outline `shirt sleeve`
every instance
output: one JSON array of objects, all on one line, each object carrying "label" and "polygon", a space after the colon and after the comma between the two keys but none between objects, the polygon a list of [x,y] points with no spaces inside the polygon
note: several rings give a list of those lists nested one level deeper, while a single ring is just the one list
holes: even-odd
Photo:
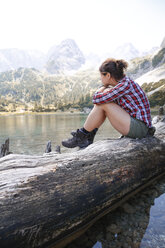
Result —
[{"label": "shirt sleeve", "polygon": [[130,85],[129,81],[125,81],[125,82],[118,83],[115,87],[104,93],[105,92],[96,92],[93,97],[93,103],[96,104],[101,104],[115,101],[117,99],[128,93],[130,89]]}]

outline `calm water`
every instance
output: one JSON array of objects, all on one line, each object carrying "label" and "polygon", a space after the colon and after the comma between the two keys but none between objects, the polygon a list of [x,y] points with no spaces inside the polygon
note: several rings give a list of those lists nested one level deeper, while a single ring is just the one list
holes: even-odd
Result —
[{"label": "calm water", "polygon": [[[10,140],[10,151],[14,153],[25,154],[30,154],[41,155],[45,151],[46,145],[49,140],[52,142],[52,151],[56,145],[60,145],[62,140],[71,137],[70,132],[78,128],[82,127],[86,119],[87,115],[83,114],[42,114],[40,115],[20,115],[0,116],[0,144],[2,144],[8,136]],[[108,121],[106,121],[99,131],[97,135],[95,140],[102,139],[108,137],[115,138],[121,135],[116,131],[109,125]],[[71,150],[61,147],[62,152],[69,151]]]},{"label": "calm water", "polygon": [[[133,198],[127,203],[129,207],[128,210],[123,206],[101,219],[92,228],[88,230],[86,234],[68,246],[67,248],[113,248],[138,248],[165,248],[165,177],[149,188],[148,188]],[[13,153],[43,155],[47,143],[50,139],[52,143],[52,149],[53,151],[56,145],[60,145],[62,140],[69,137],[70,132],[80,127],[82,127],[87,115],[81,114],[43,114],[39,115],[20,115],[0,116],[0,146],[9,136],[10,140],[10,149]],[[99,130],[95,140],[99,140],[107,138],[116,138],[121,135],[111,127],[108,121],[106,121]],[[72,149],[61,147],[61,152],[72,151]]]}]

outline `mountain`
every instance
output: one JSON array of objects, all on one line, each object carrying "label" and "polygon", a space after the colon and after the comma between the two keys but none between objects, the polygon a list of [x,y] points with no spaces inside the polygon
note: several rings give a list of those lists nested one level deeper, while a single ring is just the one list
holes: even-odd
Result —
[{"label": "mountain", "polygon": [[42,69],[45,63],[45,55],[39,51],[33,50],[22,50],[13,48],[11,49],[1,49],[0,52],[0,71],[4,71],[13,69],[17,69],[20,67],[32,68],[33,67],[37,69]]},{"label": "mountain", "polygon": [[[93,107],[92,103],[91,98],[93,94],[96,90],[101,84],[100,77],[98,70],[90,70],[80,71],[72,75],[52,75],[47,73],[41,72],[35,69],[19,68],[20,69],[8,71],[0,73],[0,111],[12,110],[13,112],[17,107],[21,106],[22,109],[28,109],[38,111],[50,111],[51,108],[55,110],[60,109],[62,110],[70,108]],[[142,88],[147,92],[152,108],[156,105],[163,105],[165,102],[165,79],[161,79],[163,80],[152,81],[146,84],[144,79],[141,84]],[[164,64],[160,67],[156,68],[157,69],[163,68]]]},{"label": "mountain", "polygon": [[45,67],[48,72],[52,74],[58,74],[56,73],[78,70],[85,62],[85,58],[83,54],[77,45],[75,41],[71,39],[67,39],[67,40],[62,41],[59,45],[52,48],[51,49],[48,53],[48,60]]},{"label": "mountain", "polygon": [[96,67],[98,70],[99,65],[101,64],[103,60],[102,60],[101,56],[98,55],[93,53],[88,53],[90,54],[85,54],[85,64],[80,68],[84,70],[85,69],[91,68],[95,69]]},{"label": "mountain", "polygon": [[131,60],[129,64],[129,69],[127,74],[133,78],[139,83],[146,93],[149,99],[151,107],[160,106],[161,106],[165,105],[165,38],[164,38],[161,44],[159,49],[155,49],[150,55],[145,56]]},{"label": "mountain", "polygon": [[124,43],[124,44],[116,48],[114,52],[112,53],[113,57],[121,59],[129,60],[140,56],[140,52],[130,43]]},{"label": "mountain", "polygon": [[85,58],[83,54],[78,47],[75,41],[70,39],[68,39],[61,42],[60,45],[54,47],[50,49],[47,55],[42,53],[42,52],[34,50],[23,50],[11,48],[12,49],[1,49],[0,52],[0,72],[17,69],[21,67],[26,68],[33,68],[41,70],[45,69],[48,72],[52,74],[65,73],[69,71],[74,71],[79,69],[85,62]]},{"label": "mountain", "polygon": [[46,71],[51,74],[65,74],[72,73],[80,69],[94,68],[98,68],[103,61],[109,57],[114,57],[120,59],[124,59],[128,61],[133,60],[138,57],[140,59],[138,62],[137,58],[135,62],[131,62],[130,65],[133,63],[133,68],[138,64],[141,58],[143,53],[143,57],[151,56],[159,51],[157,50],[165,48],[165,37],[159,49],[156,47],[155,47],[150,50],[141,52],[136,49],[131,43],[126,43],[118,47],[113,51],[106,53],[100,55],[91,53],[86,55],[84,55],[74,40],[70,39],[64,40],[58,45],[52,47],[47,54],[43,54],[42,52],[34,50],[9,49],[0,49],[0,72],[17,69],[21,67],[26,68],[34,68],[42,71]]},{"label": "mountain", "polygon": [[25,50],[10,48],[12,49],[1,49],[0,52],[0,72],[17,69],[21,67],[24,68],[33,68],[41,70],[45,69],[48,72],[52,74],[65,73],[69,71],[74,71],[79,69],[85,62],[85,57],[79,48],[74,40],[68,39],[63,41],[57,46],[52,47],[49,51],[47,55],[42,53],[42,52],[34,50]]},{"label": "mountain", "polygon": [[165,54],[165,38],[164,38],[159,48],[154,48],[152,53],[151,51],[148,55],[136,58],[133,59],[129,61],[129,67],[127,73],[128,75],[133,77],[135,79],[141,84],[143,80],[146,80],[146,82],[157,80],[159,80],[162,78],[164,78],[164,74]]},{"label": "mountain", "polygon": [[96,68],[98,69],[102,62],[108,58],[111,58],[124,59],[127,61],[128,61],[133,58],[140,56],[140,52],[130,43],[126,43],[122,45],[117,47],[114,51],[108,52],[103,53],[98,55],[99,54],[90,53],[85,55],[85,65],[81,68],[85,69],[86,68],[91,68],[95,69]]},{"label": "mountain", "polygon": [[161,48],[165,48],[165,36],[163,40],[162,41],[162,42],[160,46]]},{"label": "mountain", "polygon": [[152,48],[148,50],[144,50],[140,52],[140,57],[142,57],[156,53],[160,48],[161,47],[152,47]]},{"label": "mountain", "polygon": [[[130,75],[135,79],[139,78],[140,77],[144,74],[154,70],[155,69],[161,66],[165,63],[165,48],[160,48],[157,52],[146,56],[133,59],[129,62],[128,75]],[[161,77],[161,74],[160,75]]]},{"label": "mountain", "polygon": [[[12,49],[0,50],[0,68],[6,71],[0,73],[0,111],[14,110],[16,106],[23,106],[23,108],[34,109],[40,111],[49,107],[55,110],[67,108],[71,107],[78,108],[86,106],[92,106],[91,97],[94,92],[101,84],[100,77],[97,64],[101,63],[100,57],[93,54],[86,56],[86,64],[88,61],[88,67],[85,63],[85,57],[80,50],[77,45],[73,40],[64,40],[61,44],[50,49],[47,57],[42,54],[31,51],[24,51],[16,49]],[[164,95],[165,97],[165,53],[164,40],[159,49],[146,56],[135,58],[129,61],[129,68],[126,74],[136,80],[144,89],[147,93],[152,106],[163,104],[165,103]],[[35,66],[41,67],[45,64],[45,70],[39,70],[35,69]],[[70,72],[75,70],[75,74],[67,74],[66,72]],[[136,54],[136,49],[132,49],[133,53]],[[22,64],[25,65],[26,69],[22,67]],[[132,48],[130,44],[127,48]],[[21,68],[17,68],[20,64]],[[33,66],[33,68],[27,68]],[[91,68],[89,70],[89,64]],[[41,64],[37,61],[39,60]]]},{"label": "mountain", "polygon": [[156,68],[145,73],[136,79],[136,82],[138,82],[140,86],[141,85],[145,83],[156,82],[162,79],[165,79],[165,63],[160,66]]}]

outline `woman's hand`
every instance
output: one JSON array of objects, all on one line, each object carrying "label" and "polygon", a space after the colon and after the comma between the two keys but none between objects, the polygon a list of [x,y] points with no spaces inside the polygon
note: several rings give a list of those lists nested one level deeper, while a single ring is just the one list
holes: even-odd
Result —
[{"label": "woman's hand", "polygon": [[114,87],[106,87],[103,92],[108,92]]},{"label": "woman's hand", "polygon": [[103,92],[106,88],[107,87],[103,86],[99,88],[96,92]]},{"label": "woman's hand", "polygon": [[109,86],[107,87],[103,86],[101,87],[96,91],[97,93],[100,92],[100,93],[107,92],[112,88],[114,87]]}]

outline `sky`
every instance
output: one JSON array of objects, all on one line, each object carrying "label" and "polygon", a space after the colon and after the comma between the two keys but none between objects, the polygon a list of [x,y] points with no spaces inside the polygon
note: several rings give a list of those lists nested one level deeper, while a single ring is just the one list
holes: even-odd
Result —
[{"label": "sky", "polygon": [[12,48],[25,49],[36,49],[46,53],[52,46],[57,45],[63,40],[68,39],[74,39],[79,47],[85,54],[92,53],[100,54],[113,51],[116,47],[126,43],[131,43],[139,50],[148,50],[155,46],[159,46],[165,36],[165,0],[0,0],[0,49]]}]

